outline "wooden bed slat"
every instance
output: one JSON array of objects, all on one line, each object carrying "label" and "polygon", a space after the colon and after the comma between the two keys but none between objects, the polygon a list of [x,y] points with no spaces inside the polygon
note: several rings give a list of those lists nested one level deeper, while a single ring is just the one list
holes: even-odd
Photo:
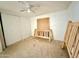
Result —
[{"label": "wooden bed slat", "polygon": [[67,28],[64,39],[64,43],[63,48],[65,46],[67,49],[70,57],[73,58],[79,58],[79,22],[75,22],[69,21],[68,24]]}]

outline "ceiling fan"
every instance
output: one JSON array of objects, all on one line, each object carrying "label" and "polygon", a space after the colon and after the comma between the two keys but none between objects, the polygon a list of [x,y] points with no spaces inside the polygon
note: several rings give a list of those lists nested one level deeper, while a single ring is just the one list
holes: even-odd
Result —
[{"label": "ceiling fan", "polygon": [[[38,4],[31,4],[30,2],[26,1],[19,1],[23,6],[24,8],[21,9],[20,12],[26,12],[30,13],[31,12],[35,13],[38,7],[40,7],[40,5]],[[35,10],[33,9],[36,8]]]}]

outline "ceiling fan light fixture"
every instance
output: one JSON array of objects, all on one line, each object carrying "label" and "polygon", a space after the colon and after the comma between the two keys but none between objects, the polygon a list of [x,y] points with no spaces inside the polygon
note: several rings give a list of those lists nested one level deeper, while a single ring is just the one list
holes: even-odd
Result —
[{"label": "ceiling fan light fixture", "polygon": [[27,12],[30,13],[32,11],[29,9],[27,9]]},{"label": "ceiling fan light fixture", "polygon": [[35,12],[33,8],[38,7],[39,7],[38,3],[37,5],[34,5],[29,2],[24,2],[26,1],[22,2],[24,1],[21,2],[19,1],[22,5],[23,6],[20,11],[23,12],[32,13],[30,12],[34,13]]}]

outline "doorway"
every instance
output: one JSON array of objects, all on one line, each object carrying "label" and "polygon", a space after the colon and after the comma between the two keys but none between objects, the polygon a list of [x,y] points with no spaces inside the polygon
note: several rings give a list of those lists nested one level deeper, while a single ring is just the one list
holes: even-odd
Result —
[{"label": "doorway", "polygon": [[1,12],[0,15],[0,53],[2,51],[7,47],[6,44],[4,32],[2,20],[1,16]]}]

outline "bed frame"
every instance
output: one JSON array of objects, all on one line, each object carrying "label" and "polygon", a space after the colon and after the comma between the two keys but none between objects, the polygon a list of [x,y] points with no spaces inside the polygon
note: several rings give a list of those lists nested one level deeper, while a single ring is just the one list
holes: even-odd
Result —
[{"label": "bed frame", "polygon": [[35,29],[34,36],[35,37],[43,38],[48,39],[49,39],[49,42],[51,42],[53,38],[53,33],[51,28],[50,30],[50,18],[48,17],[44,18],[41,18],[37,19],[37,29]]},{"label": "bed frame", "polygon": [[79,22],[75,22],[69,21],[68,24],[67,28],[64,39],[64,43],[62,47],[63,48],[65,48],[66,47],[69,54],[70,58],[75,58],[79,57]]},{"label": "bed frame", "polygon": [[44,38],[45,39],[49,39],[49,42],[51,42],[53,38],[53,33],[51,29],[49,30],[43,30],[35,29],[34,36],[35,37]]}]

